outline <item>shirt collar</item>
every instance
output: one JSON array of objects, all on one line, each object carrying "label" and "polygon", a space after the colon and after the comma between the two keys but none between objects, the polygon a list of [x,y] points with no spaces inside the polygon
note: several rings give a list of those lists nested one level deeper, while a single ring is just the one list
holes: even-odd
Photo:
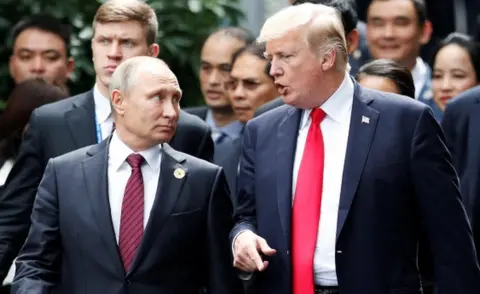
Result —
[{"label": "shirt collar", "polygon": [[225,134],[232,139],[234,139],[238,138],[243,130],[244,126],[244,124],[237,120],[230,123],[226,125],[221,127],[217,127],[213,119],[212,111],[209,108],[206,115],[205,122],[210,126],[212,130],[212,134],[219,133],[223,133]]},{"label": "shirt collar", "polygon": [[427,67],[424,61],[419,57],[416,58],[416,63],[414,67],[411,71],[412,77],[414,81],[415,87],[415,96],[418,97],[424,84],[429,77],[427,77],[428,71]]},{"label": "shirt collar", "polygon": [[111,106],[108,98],[102,95],[99,90],[97,84],[95,84],[93,92],[94,101],[95,105],[95,110],[97,122],[98,124],[102,124],[103,123],[110,117],[111,113]]},{"label": "shirt collar", "polygon": [[[112,136],[109,147],[109,160],[113,169],[116,171],[125,163],[128,156],[135,152],[124,143],[119,137],[116,131],[115,131]],[[145,160],[152,170],[156,172],[160,169],[161,151],[161,145],[156,145],[146,150],[138,152],[137,153],[143,156]]]},{"label": "shirt collar", "polygon": [[[353,102],[354,90],[354,84],[350,77],[348,73],[345,73],[345,76],[341,84],[334,94],[323,103],[320,107],[326,114],[329,118],[336,122],[341,124],[346,121],[351,113],[352,106]],[[302,121],[301,119],[300,129],[307,127],[309,120],[311,109],[305,109],[303,112]]]}]

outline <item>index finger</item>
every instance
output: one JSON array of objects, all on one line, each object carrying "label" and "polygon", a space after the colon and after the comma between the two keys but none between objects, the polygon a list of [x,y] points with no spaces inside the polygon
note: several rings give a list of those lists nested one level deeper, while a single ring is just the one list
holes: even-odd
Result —
[{"label": "index finger", "polygon": [[262,259],[259,253],[255,247],[249,247],[248,254],[248,255],[259,271],[263,270],[264,264]]}]

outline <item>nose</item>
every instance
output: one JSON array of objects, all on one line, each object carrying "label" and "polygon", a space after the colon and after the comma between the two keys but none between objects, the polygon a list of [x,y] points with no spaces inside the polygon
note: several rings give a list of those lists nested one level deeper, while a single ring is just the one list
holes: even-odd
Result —
[{"label": "nose", "polygon": [[211,85],[220,85],[222,81],[222,76],[219,70],[217,69],[213,69],[208,78],[208,83]]},{"label": "nose", "polygon": [[448,91],[452,90],[452,85],[451,80],[448,76],[444,76],[442,80],[441,87],[442,90],[444,91]]},{"label": "nose", "polygon": [[43,74],[45,71],[45,63],[41,56],[36,56],[33,60],[31,64],[31,72],[37,74]]},{"label": "nose", "polygon": [[277,59],[274,57],[270,63],[270,70],[269,72],[270,76],[274,77],[275,78],[282,75],[283,74],[283,70],[282,70],[280,65]]},{"label": "nose", "polygon": [[122,57],[122,52],[121,47],[118,41],[115,41],[111,43],[109,50],[107,54],[108,58],[113,59],[121,59]]},{"label": "nose", "polygon": [[395,29],[393,25],[389,24],[387,24],[384,28],[383,33],[383,37],[388,38],[393,38],[395,35]]},{"label": "nose", "polygon": [[166,100],[163,104],[163,115],[164,117],[169,119],[172,120],[176,119],[178,117],[178,113],[177,108],[178,110],[178,104],[170,99],[164,99]]},{"label": "nose", "polygon": [[235,89],[234,88],[233,94],[232,96],[234,100],[242,100],[246,98],[245,91],[243,84],[239,83]]}]

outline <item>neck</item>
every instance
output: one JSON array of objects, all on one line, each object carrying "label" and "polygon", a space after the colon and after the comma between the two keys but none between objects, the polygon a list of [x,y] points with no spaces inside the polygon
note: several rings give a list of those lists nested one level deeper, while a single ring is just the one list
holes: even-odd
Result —
[{"label": "neck", "polygon": [[126,145],[133,151],[135,152],[139,152],[147,150],[155,146],[156,145],[161,144],[161,142],[155,143],[150,142],[146,142],[139,137],[129,132],[122,125],[118,125],[118,123],[117,123],[115,132],[116,132],[120,140]]},{"label": "neck", "polygon": [[106,87],[97,77],[96,81],[96,85],[99,91],[102,95],[104,97],[107,99],[109,99],[109,91],[108,87]]},{"label": "neck", "polygon": [[416,58],[412,60],[410,60],[408,61],[403,64],[406,67],[411,71],[414,69],[417,63],[417,59]]},{"label": "neck", "polygon": [[228,107],[228,109],[224,108],[220,109],[221,108],[217,109],[211,108],[213,121],[214,121],[216,126],[221,127],[222,127],[236,120],[235,114],[231,108],[232,107]]},{"label": "neck", "polygon": [[328,75],[327,80],[325,84],[329,86],[324,88],[325,90],[325,96],[323,97],[321,102],[319,106],[321,105],[327,100],[338,90],[342,83],[345,77],[346,73],[343,71],[339,71],[335,69],[333,70],[336,71],[331,73],[333,74]]}]

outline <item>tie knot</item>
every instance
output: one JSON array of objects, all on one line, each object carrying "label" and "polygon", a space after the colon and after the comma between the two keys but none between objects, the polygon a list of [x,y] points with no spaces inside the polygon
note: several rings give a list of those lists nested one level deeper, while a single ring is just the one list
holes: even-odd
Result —
[{"label": "tie knot", "polygon": [[129,165],[133,168],[139,168],[143,164],[145,160],[143,156],[139,154],[134,153],[134,154],[129,155],[126,160]]},{"label": "tie knot", "polygon": [[321,123],[324,118],[325,118],[326,114],[323,110],[319,108],[316,108],[312,110],[311,114],[312,124],[313,124],[317,125]]}]

